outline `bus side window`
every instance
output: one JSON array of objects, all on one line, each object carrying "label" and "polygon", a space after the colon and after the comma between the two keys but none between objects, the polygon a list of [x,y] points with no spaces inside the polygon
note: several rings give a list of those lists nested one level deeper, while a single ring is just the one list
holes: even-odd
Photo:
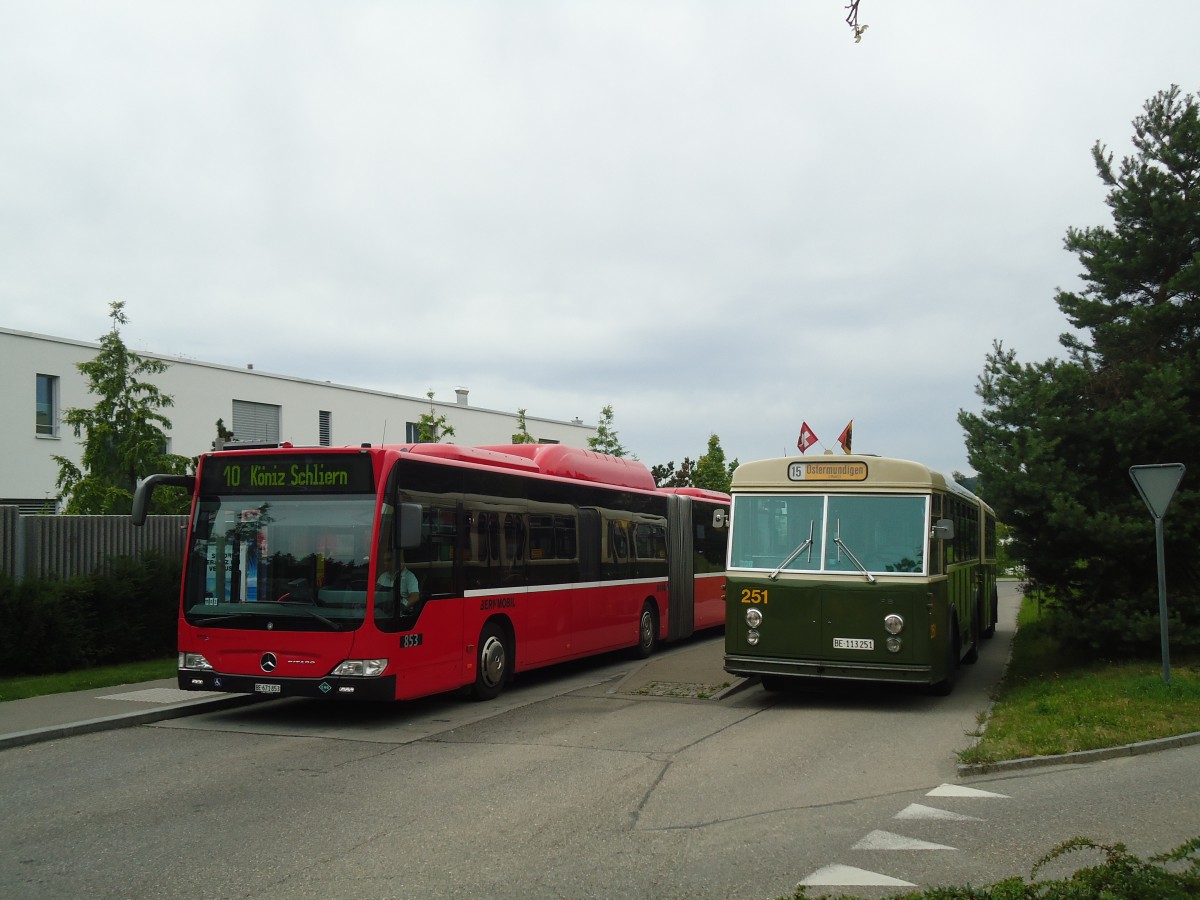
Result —
[{"label": "bus side window", "polygon": [[457,510],[450,508],[426,507],[423,512],[422,532],[423,538],[421,546],[405,551],[406,563],[417,577],[422,598],[449,595],[453,590],[453,573],[457,540]]}]

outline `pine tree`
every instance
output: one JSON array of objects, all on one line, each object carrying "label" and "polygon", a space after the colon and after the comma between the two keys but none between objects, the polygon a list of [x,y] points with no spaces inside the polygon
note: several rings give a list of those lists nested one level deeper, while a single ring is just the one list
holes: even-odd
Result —
[{"label": "pine tree", "polygon": [[627,452],[619,441],[617,432],[613,427],[614,414],[612,405],[608,404],[602,409],[598,423],[596,435],[587,439],[588,447],[594,451],[618,457],[624,457]]},{"label": "pine tree", "polygon": [[731,463],[726,464],[724,451],[720,445],[719,437],[715,433],[710,435],[707,452],[697,460],[692,475],[692,484],[696,487],[725,492],[729,491],[732,476],[739,463],[736,459]]},{"label": "pine tree", "polygon": [[[1014,553],[1055,601],[1065,636],[1103,652],[1157,651],[1158,620],[1153,525],[1128,476],[1130,465],[1180,461],[1200,475],[1200,155],[1200,106],[1174,86],[1150,99],[1134,123],[1133,153],[1114,170],[1112,154],[1098,142],[1091,153],[1112,214],[1112,227],[1070,228],[1064,246],[1081,260],[1083,290],[1058,292],[1055,301],[1077,332],[1060,337],[1068,358],[1024,365],[998,342],[988,356],[976,390],[983,401],[980,414],[959,412],[971,463],[980,474],[980,491],[1012,530]],[[1184,646],[1200,648],[1200,553],[1200,492],[1186,476],[1172,503],[1166,526],[1172,640]]]}]

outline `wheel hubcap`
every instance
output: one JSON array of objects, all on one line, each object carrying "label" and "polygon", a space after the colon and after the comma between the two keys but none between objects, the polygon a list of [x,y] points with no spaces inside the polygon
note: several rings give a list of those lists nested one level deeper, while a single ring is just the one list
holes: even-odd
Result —
[{"label": "wheel hubcap", "polygon": [[500,684],[504,673],[505,665],[505,649],[502,641],[494,636],[490,636],[481,649],[480,660],[480,671],[483,681],[489,686],[494,686]]}]

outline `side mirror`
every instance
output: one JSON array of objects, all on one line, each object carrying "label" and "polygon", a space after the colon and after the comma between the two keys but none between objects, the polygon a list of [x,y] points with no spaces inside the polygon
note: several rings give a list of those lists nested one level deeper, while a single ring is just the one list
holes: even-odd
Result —
[{"label": "side mirror", "polygon": [[421,545],[422,508],[420,504],[410,503],[400,503],[397,509],[396,518],[396,526],[393,532],[397,547],[404,549],[413,548]]},{"label": "side mirror", "polygon": [[718,509],[713,512],[712,527],[715,529],[720,529],[726,527],[728,524],[728,513],[723,509]]},{"label": "side mirror", "polygon": [[131,513],[132,524],[136,526],[143,526],[146,521],[152,495],[156,487],[160,485],[180,487],[186,489],[190,495],[195,489],[195,475],[154,474],[149,476],[138,484],[134,495]]},{"label": "side mirror", "polygon": [[954,521],[950,519],[939,519],[934,524],[932,530],[931,537],[936,540],[949,540],[954,538],[955,534],[955,530]]}]

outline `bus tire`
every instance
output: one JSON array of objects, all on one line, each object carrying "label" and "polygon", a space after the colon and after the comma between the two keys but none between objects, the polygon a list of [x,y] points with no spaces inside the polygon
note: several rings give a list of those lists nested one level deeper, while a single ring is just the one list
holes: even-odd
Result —
[{"label": "bus tire", "polygon": [[973,619],[971,629],[971,646],[967,653],[962,660],[964,664],[972,665],[978,662],[981,637],[982,622],[984,611],[981,597],[977,597],[975,601]]},{"label": "bus tire", "polygon": [[501,692],[505,682],[508,678],[513,657],[510,643],[503,628],[494,621],[489,621],[482,628],[477,647],[475,681],[471,688],[471,697],[476,700],[483,701],[495,699]]},{"label": "bus tire", "polygon": [[638,624],[638,641],[634,648],[635,658],[644,659],[652,655],[657,646],[658,638],[658,619],[656,609],[652,603],[646,602],[641,611]]},{"label": "bus tire", "polygon": [[760,681],[762,686],[765,691],[774,693],[786,691],[788,685],[788,679],[786,676],[774,675],[760,675]]},{"label": "bus tire", "polygon": [[991,604],[990,608],[991,614],[989,623],[983,633],[984,639],[990,639],[995,636],[998,617],[998,592],[994,583],[991,592]]}]

